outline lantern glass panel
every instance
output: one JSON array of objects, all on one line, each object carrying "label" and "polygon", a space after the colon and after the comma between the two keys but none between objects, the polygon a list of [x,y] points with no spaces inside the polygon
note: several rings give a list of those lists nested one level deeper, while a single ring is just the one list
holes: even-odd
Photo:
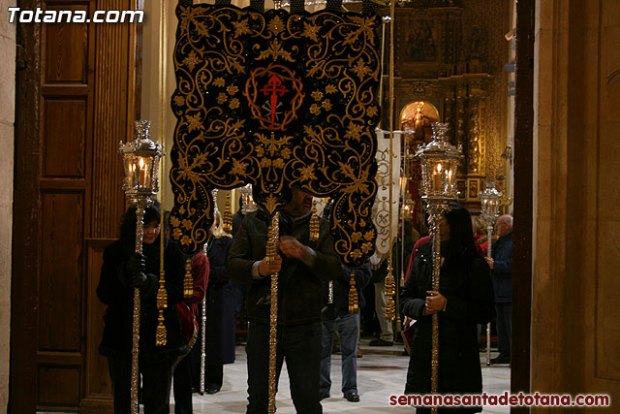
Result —
[{"label": "lantern glass panel", "polygon": [[455,160],[430,160],[423,163],[422,182],[429,184],[426,193],[427,196],[434,196],[451,197],[456,191],[456,182],[457,166],[458,162]]},{"label": "lantern glass panel", "polygon": [[153,179],[155,178],[153,175],[153,159],[154,158],[134,155],[130,155],[125,158],[125,174],[128,188],[141,188],[141,189],[153,187]]},{"label": "lantern glass panel", "polygon": [[447,162],[446,175],[446,192],[452,194],[456,194],[456,178],[458,162],[457,160],[452,160]]}]

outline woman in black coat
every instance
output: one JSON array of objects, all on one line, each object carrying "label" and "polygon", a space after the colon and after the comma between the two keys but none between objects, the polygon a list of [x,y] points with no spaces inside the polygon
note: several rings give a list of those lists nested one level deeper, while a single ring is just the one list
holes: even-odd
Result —
[{"label": "woman in black coat", "polygon": [[165,285],[169,304],[164,313],[164,323],[167,334],[167,345],[156,347],[155,336],[158,321],[157,294],[160,269],[160,217],[159,204],[155,203],[152,207],[146,209],[144,219],[143,255],[134,254],[135,242],[136,210],[132,207],[125,213],[121,226],[121,238],[104,249],[103,262],[97,292],[99,299],[107,306],[103,338],[99,347],[100,353],[108,358],[110,375],[113,388],[115,414],[130,413],[130,386],[132,355],[133,288],[139,288],[141,301],[140,318],[139,364],[142,377],[142,400],[147,414],[165,414],[169,412],[170,389],[173,365],[178,356],[188,352],[182,336],[175,305],[183,299],[184,259],[176,244],[170,240],[166,243],[164,255],[165,273]]},{"label": "woman in black coat", "polygon": [[208,394],[214,394],[220,391],[223,381],[223,365],[233,363],[235,359],[235,332],[236,328],[235,305],[235,294],[234,287],[226,270],[226,259],[233,240],[230,234],[226,233],[220,228],[215,228],[207,249],[210,266],[210,275],[207,292],[206,354],[205,379],[205,389]]},{"label": "woman in black coat", "polygon": [[[417,321],[414,327],[405,394],[430,394],[431,387],[432,314],[439,313],[439,372],[438,393],[443,394],[480,394],[482,390],[482,378],[478,348],[477,323],[485,324],[495,317],[493,291],[488,265],[475,249],[470,216],[467,210],[456,203],[446,214],[441,227],[441,251],[442,261],[439,292],[434,292],[432,288],[432,243],[425,244],[417,253],[411,276],[407,280],[401,295],[401,308],[403,313]],[[482,407],[460,407],[449,410],[440,408],[438,413],[474,413],[482,411]],[[430,407],[418,408],[418,413],[430,413]]]}]

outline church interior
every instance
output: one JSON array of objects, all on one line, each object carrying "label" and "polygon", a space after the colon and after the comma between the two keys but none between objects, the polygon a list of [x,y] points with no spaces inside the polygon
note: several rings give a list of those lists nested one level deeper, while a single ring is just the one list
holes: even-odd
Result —
[{"label": "church interior", "polygon": [[[602,413],[620,413],[620,307],[614,304],[620,294],[620,280],[615,273],[620,266],[620,168],[620,48],[620,2],[613,0],[586,1],[518,0],[396,0],[394,19],[381,23],[379,95],[378,139],[390,143],[389,135],[399,139],[397,175],[401,212],[421,231],[426,225],[420,190],[422,176],[415,152],[433,139],[433,123],[448,123],[447,140],[463,153],[456,177],[458,201],[475,215],[482,214],[485,188],[497,190],[499,213],[514,216],[512,360],[510,366],[484,371],[485,390],[558,394],[608,394],[612,407],[596,409]],[[171,107],[177,85],[173,58],[178,21],[176,0],[8,0],[0,12],[0,49],[7,58],[0,60],[0,139],[5,149],[0,155],[0,217],[0,409],[12,414],[47,413],[113,413],[107,362],[98,352],[105,308],[95,295],[105,247],[118,237],[118,222],[126,207],[123,162],[118,145],[133,138],[135,120],[151,120],[151,135],[168,149],[173,147],[176,119]],[[401,412],[388,405],[389,394],[401,394],[403,381],[392,374],[408,362],[397,345],[379,353],[364,344],[361,363],[368,398],[355,407],[331,399],[324,402],[324,412]],[[8,7],[83,10],[144,10],[144,23],[104,24],[61,24],[10,23]],[[240,346],[236,364],[227,370],[227,384],[214,404],[207,396],[195,397],[195,412],[243,412],[245,403],[245,360]],[[173,164],[164,158],[160,184],[163,209],[173,209],[174,195],[168,178]],[[514,407],[484,410],[489,413],[538,414],[557,412],[560,407]],[[220,210],[236,211],[239,189],[217,199]],[[293,412],[284,381],[277,411]],[[390,2],[376,1],[376,13],[390,17]],[[306,1],[306,12],[318,11],[326,2]],[[360,11],[360,2],[343,0],[345,10]],[[238,7],[250,6],[249,0],[232,1]]]}]

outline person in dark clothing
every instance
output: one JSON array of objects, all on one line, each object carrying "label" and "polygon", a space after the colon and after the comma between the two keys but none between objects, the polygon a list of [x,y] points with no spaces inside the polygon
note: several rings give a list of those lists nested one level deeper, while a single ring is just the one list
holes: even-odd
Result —
[{"label": "person in dark clothing", "polygon": [[341,388],[344,398],[351,402],[360,402],[357,386],[357,347],[360,329],[360,312],[349,313],[349,296],[351,273],[355,274],[355,285],[357,289],[359,310],[366,304],[361,290],[369,283],[372,275],[369,262],[365,264],[357,268],[351,268],[343,265],[339,276],[333,284],[333,303],[329,304],[329,283],[324,283],[324,296],[326,305],[323,311],[323,325],[320,388],[321,399],[328,398],[332,382],[330,376],[333,334],[336,328],[340,339],[340,346],[342,362],[342,384]]},{"label": "person in dark clothing", "polygon": [[269,319],[270,311],[270,275],[279,272],[277,351],[276,357],[278,378],[285,358],[290,379],[291,394],[297,413],[316,414],[322,412],[319,394],[321,343],[321,318],[322,298],[321,282],[336,278],[340,271],[340,261],[333,248],[333,241],[329,234],[327,220],[321,222],[320,235],[318,241],[310,241],[309,225],[312,196],[294,187],[291,192],[289,202],[280,210],[280,227],[279,252],[272,262],[265,261],[268,229],[271,219],[263,209],[246,215],[244,222],[235,237],[229,255],[227,268],[230,276],[247,284],[247,312],[250,324],[246,349],[248,369],[248,400],[247,413],[266,413],[268,406]]},{"label": "person in dark clothing", "polygon": [[205,389],[207,394],[214,394],[220,391],[223,383],[223,365],[233,363],[235,359],[235,330],[236,326],[234,289],[226,270],[226,259],[233,240],[231,235],[225,232],[220,226],[216,226],[213,231],[213,235],[208,244],[207,251],[211,266],[211,275],[207,292],[206,358],[205,375]]},{"label": "person in dark clothing", "polygon": [[[245,284],[231,279],[236,322],[240,324],[240,328],[238,332],[235,326],[236,339],[236,343],[244,343],[247,339],[245,334],[247,325],[247,321],[245,315],[245,310],[244,306],[246,290]],[[232,237],[236,234],[240,227],[246,214],[256,210],[256,207],[251,196],[251,185],[247,184],[242,190],[238,200],[239,204],[239,208],[232,217]]]},{"label": "person in dark clothing", "polygon": [[[369,342],[369,346],[392,346],[394,342],[393,322],[386,319],[385,311],[386,307],[387,299],[385,295],[385,282],[388,272],[388,255],[378,256],[376,252],[370,260],[374,266],[372,278],[375,288],[375,315],[381,331],[378,338],[373,339]],[[400,286],[399,282],[401,274],[402,260],[403,252],[409,252],[419,236],[413,227],[411,220],[406,220],[405,228],[399,229],[399,234],[393,245],[392,254],[392,274],[396,281],[396,287]],[[404,231],[404,247],[403,244],[403,229]]]},{"label": "person in dark clothing", "polygon": [[[199,370],[194,369],[194,361],[199,361],[200,355],[200,347],[196,346],[199,330],[192,325],[183,329],[184,337],[185,341],[191,349],[188,354],[181,357],[174,369],[173,382],[173,391],[175,403],[175,414],[192,414],[193,410],[192,391],[193,383],[198,381],[200,373]],[[185,315],[190,315],[194,318],[185,322],[194,325],[194,321],[198,323],[199,314],[198,310],[206,291],[210,273],[209,260],[204,252],[200,252],[192,258],[193,293],[191,297],[185,298],[183,302],[177,304],[177,309],[184,308]]]},{"label": "person in dark clothing", "polygon": [[502,215],[497,220],[495,226],[495,231],[499,238],[492,246],[492,258],[485,258],[492,271],[492,277],[495,296],[495,304],[497,313],[496,328],[497,326],[499,356],[490,361],[494,364],[510,364],[511,352],[512,310],[512,234],[513,218],[509,215]]},{"label": "person in dark clothing", "polygon": [[[466,209],[455,203],[445,215],[440,231],[442,264],[439,291],[434,291],[432,287],[432,242],[421,247],[416,257],[411,275],[407,280],[401,296],[401,306],[404,314],[416,320],[412,340],[410,360],[405,389],[405,394],[429,394],[431,389],[432,314],[439,314],[439,361],[438,392],[442,394],[479,394],[482,390],[482,378],[478,348],[477,323],[488,323],[495,315],[492,285],[487,264],[477,252],[474,242],[470,216]],[[455,410],[440,408],[438,413],[480,413],[483,407],[461,407]],[[430,407],[418,407],[416,413],[430,413]]]},{"label": "person in dark clothing", "polygon": [[233,228],[232,232],[233,236],[234,236],[241,226],[242,223],[244,219],[246,213],[243,204],[243,198],[244,197],[240,196],[238,202],[239,202],[239,206],[236,212],[233,214],[232,219],[232,228]]},{"label": "person in dark clothing", "polygon": [[182,337],[179,319],[175,305],[183,300],[184,258],[174,241],[166,241],[164,255],[165,287],[169,304],[164,311],[164,321],[167,337],[166,346],[156,346],[155,335],[158,321],[157,294],[160,269],[160,218],[159,203],[145,210],[144,220],[143,255],[135,254],[136,208],[129,208],[122,219],[120,239],[105,248],[100,278],[97,290],[98,298],[107,306],[103,336],[99,349],[101,354],[108,358],[114,398],[114,409],[116,414],[130,413],[130,396],[132,353],[133,289],[139,287],[141,303],[140,316],[139,367],[142,377],[142,400],[147,414],[169,414],[170,390],[173,366],[177,358],[188,351]]}]

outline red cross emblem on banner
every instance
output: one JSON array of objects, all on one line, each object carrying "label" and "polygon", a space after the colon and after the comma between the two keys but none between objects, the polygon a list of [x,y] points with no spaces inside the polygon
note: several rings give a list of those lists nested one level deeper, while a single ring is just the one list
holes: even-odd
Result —
[{"label": "red cross emblem on banner", "polygon": [[284,130],[293,121],[298,118],[297,112],[303,101],[304,96],[302,91],[303,85],[301,81],[294,71],[282,65],[271,64],[266,67],[261,67],[253,70],[246,84],[246,94],[253,117],[260,122],[262,128],[273,131],[278,130]]}]

